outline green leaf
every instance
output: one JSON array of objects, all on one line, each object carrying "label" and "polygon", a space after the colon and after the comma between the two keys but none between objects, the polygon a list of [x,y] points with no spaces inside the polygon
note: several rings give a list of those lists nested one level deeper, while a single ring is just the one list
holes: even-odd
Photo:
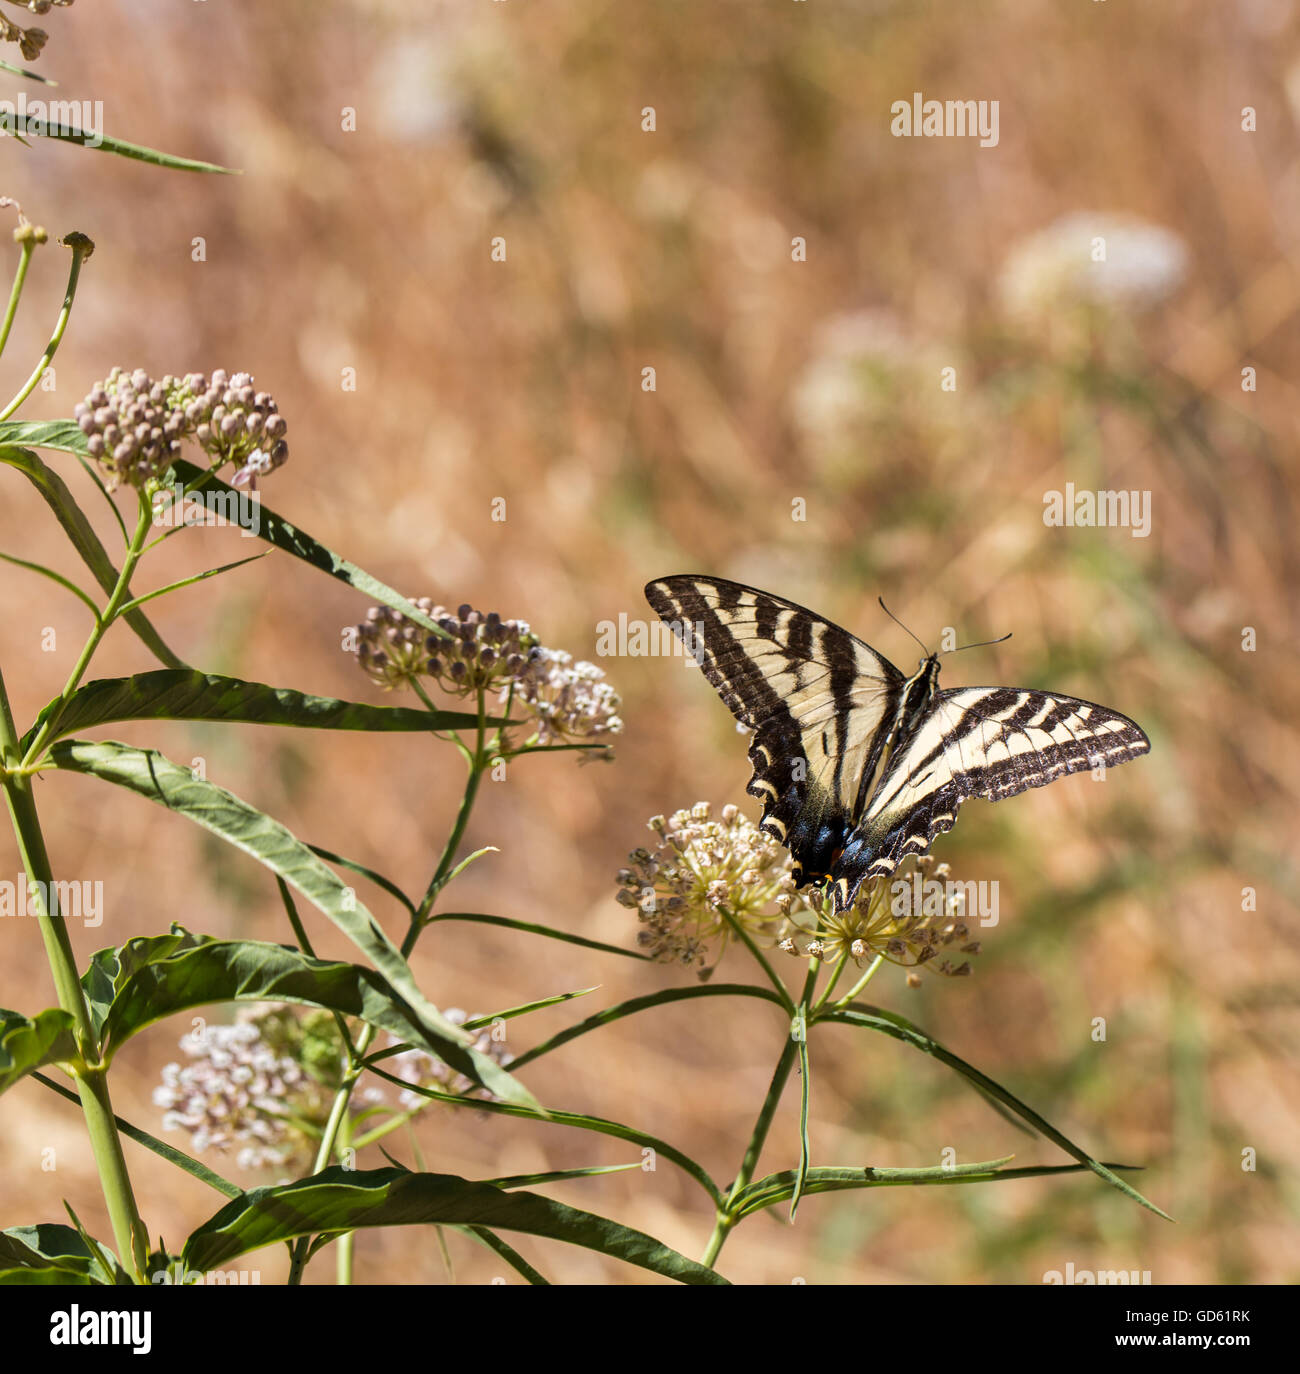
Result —
[{"label": "green leaf", "polygon": [[76,1060],[79,1056],[71,1013],[58,1008],[50,1008],[39,1013],[35,1019],[29,1019],[16,1012],[0,1009],[0,1094],[23,1077],[48,1064]]},{"label": "green leaf", "polygon": [[688,1284],[726,1284],[726,1279],[651,1237],[613,1221],[530,1192],[505,1192],[491,1185],[445,1174],[410,1173],[395,1169],[363,1171],[332,1168],[296,1183],[255,1189],[220,1210],[189,1237],[182,1253],[187,1267],[207,1272],[249,1251],[306,1234],[380,1226],[442,1224],[479,1226],[540,1236],[582,1246]]},{"label": "green leaf", "polygon": [[62,1224],[45,1223],[32,1226],[10,1228],[0,1233],[0,1285],[61,1284],[105,1285],[105,1265],[110,1264],[121,1280],[126,1280],[115,1259],[105,1247],[100,1246],[100,1255],[94,1252],[76,1229]]},{"label": "green leaf", "polygon": [[373,869],[317,845],[309,845],[310,850],[320,858],[367,878],[397,900],[414,919],[418,913],[415,904],[394,882]]},{"label": "green leaf", "polygon": [[57,82],[36,72],[11,64],[6,61],[0,60],[0,69],[29,80],[50,86],[58,86]]},{"label": "green leaf", "polygon": [[[62,479],[29,450],[9,446],[0,448],[0,461],[16,468],[30,480],[54,513],[77,552],[104,591],[110,594],[116,586],[118,573],[97,535]],[[163,641],[143,611],[137,608],[125,616],[126,622],[155,657],[171,668],[184,668],[184,662]]]},{"label": "green leaf", "polygon": [[76,144],[96,150],[103,151],[168,169],[208,173],[239,174],[236,170],[209,163],[181,157],[131,143],[105,134],[47,125],[46,121],[39,121],[34,125],[30,117],[12,116],[6,120],[7,131],[18,137],[42,137]]},{"label": "green leaf", "polygon": [[719,984],[670,988],[619,1003],[559,1032],[548,1040],[516,1057],[511,1066],[516,1069],[583,1035],[637,1012],[679,1001],[713,997],[751,997],[782,1005],[774,992],[756,985]]},{"label": "green leaf", "polygon": [[600,984],[591,987],[549,996],[468,1020],[464,1024],[465,1030],[472,1031],[491,1026],[495,1022],[508,1020],[588,995],[598,990]]},{"label": "green leaf", "polygon": [[[573,1127],[622,1139],[648,1149],[676,1164],[705,1190],[716,1206],[724,1204],[721,1191],[703,1166],[666,1141],[621,1123],[578,1113],[571,1113],[548,1108],[545,1114],[525,1107],[449,1094],[427,1086],[412,1084],[389,1073],[375,1064],[369,1064],[372,1073],[402,1089],[431,1100],[491,1113],[520,1117],[553,1125]],[[384,1126],[353,1141],[358,1150],[386,1130]]]},{"label": "green leaf", "polygon": [[[808,1170],[804,1188],[806,1194],[852,1190],[877,1187],[963,1185],[982,1182],[1007,1181],[1061,1174],[1076,1174],[1089,1171],[1085,1164],[1027,1167],[1008,1169],[1001,1167],[1015,1156],[1007,1156],[996,1160],[950,1167],[938,1166],[919,1168],[820,1167]],[[792,1195],[797,1181],[797,1171],[784,1170],[756,1181],[743,1190],[733,1204],[732,1211],[738,1218],[768,1207]],[[1136,1166],[1112,1164],[1108,1168],[1131,1170]]]},{"label": "green leaf", "polygon": [[0,421],[0,445],[11,445],[23,447],[43,447],[84,456],[89,456],[86,438],[76,421],[71,419],[31,422],[10,420]]},{"label": "green leaf", "polygon": [[512,1247],[485,1227],[466,1226],[451,1228],[471,1237],[495,1253],[524,1277],[532,1286],[550,1286],[549,1281],[531,1265]]},{"label": "green leaf", "polygon": [[592,1166],[522,1175],[495,1178],[484,1181],[505,1191],[523,1187],[534,1187],[556,1182],[565,1182],[583,1178],[642,1169],[642,1164],[638,1161],[619,1165]]},{"label": "green leaf", "polygon": [[[244,1190],[239,1186],[223,1178],[208,1166],[135,1126],[116,1114],[114,1120],[118,1131],[227,1197],[241,1196]],[[76,1105],[80,1106],[80,1099],[76,1093],[41,1073],[32,1074],[33,1079]]]},{"label": "green leaf", "polygon": [[620,956],[646,961],[649,957],[633,949],[593,940],[541,924],[527,922],[511,918],[474,913],[451,912],[435,914],[426,920],[426,925],[432,925],[440,922],[453,921],[491,925],[537,935]]},{"label": "green leaf", "polygon": [[93,1272],[67,1269],[59,1267],[0,1269],[0,1286],[103,1286],[103,1280],[93,1276]]},{"label": "green leaf", "polygon": [[1109,1168],[1094,1158],[1003,1087],[948,1050],[904,1018],[869,1005],[856,1003],[826,1014],[820,1019],[877,1030],[914,1047],[946,1064],[989,1096],[999,1101],[1089,1169],[1132,1200],[1166,1220],[1174,1220],[1147,1200]]},{"label": "green leaf", "polygon": [[355,964],[313,958],[291,947],[249,940],[220,940],[193,934],[174,924],[170,935],[133,938],[121,947],[97,951],[82,981],[104,1057],[108,1061],[128,1038],[161,1019],[196,1006],[231,1001],[282,1001],[315,1006],[362,1019],[442,1058],[446,1040],[426,1033],[414,1011],[374,971]]},{"label": "green leaf", "polygon": [[[256,724],[297,728],[389,732],[424,732],[478,728],[476,714],[378,706],[306,694],[294,690],[181,668],[155,670],[126,677],[94,680],[76,690],[59,714],[56,739],[80,729],[129,720],[192,720],[214,723]],[[57,708],[54,701],[42,711],[22,742],[25,749]]]},{"label": "green leaf", "polygon": [[[271,510],[264,503],[260,505],[257,535],[263,540],[341,581],[368,597],[399,612],[437,634],[444,633],[429,617],[409,600],[353,563],[330,550],[314,538]],[[173,470],[187,486],[202,481],[203,489],[238,494],[224,482],[185,460],[175,460]]]},{"label": "green leaf", "polygon": [[58,768],[93,776],[123,787],[189,819],[264,865],[307,898],[364,952],[417,1021],[425,1037],[439,1045],[438,1057],[502,1099],[540,1110],[532,1094],[488,1056],[473,1049],[471,1035],[445,1019],[420,991],[405,958],[352,890],[284,826],[211,781],[200,779],[159,753],[109,741],[64,740],[55,745],[50,756]]}]

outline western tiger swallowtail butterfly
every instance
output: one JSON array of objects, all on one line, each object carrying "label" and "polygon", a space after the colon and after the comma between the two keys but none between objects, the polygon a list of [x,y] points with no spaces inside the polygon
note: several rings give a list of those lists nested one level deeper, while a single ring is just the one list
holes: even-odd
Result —
[{"label": "western tiger swallowtail butterfly", "polygon": [[798,885],[831,879],[836,911],[849,908],[864,880],[888,876],[908,854],[921,855],[939,832],[951,830],[961,803],[975,796],[997,801],[1077,771],[1118,765],[1149,751],[1150,740],[1132,720],[1106,707],[1056,693],[1005,687],[938,688],[939,654],[927,654],[910,678],[859,638],[791,601],[733,582],[701,575],[679,575],[653,581],[644,588],[649,603],[690,651],[737,720],[752,732],[748,753],[755,772],[746,789],[763,802],[762,829],[789,848]]}]

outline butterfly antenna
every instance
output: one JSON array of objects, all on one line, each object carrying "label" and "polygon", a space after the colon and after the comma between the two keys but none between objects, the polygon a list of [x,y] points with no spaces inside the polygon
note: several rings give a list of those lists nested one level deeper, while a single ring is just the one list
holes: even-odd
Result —
[{"label": "butterfly antenna", "polygon": [[1011,638],[1013,634],[1009,633],[997,639],[964,645],[959,647],[950,652],[959,652],[963,650],[1000,644]]},{"label": "butterfly antenna", "polygon": [[927,657],[931,656],[928,647],[896,616],[891,612],[885,604],[882,597],[878,597],[878,602],[887,615],[904,629],[922,648],[925,652]]}]

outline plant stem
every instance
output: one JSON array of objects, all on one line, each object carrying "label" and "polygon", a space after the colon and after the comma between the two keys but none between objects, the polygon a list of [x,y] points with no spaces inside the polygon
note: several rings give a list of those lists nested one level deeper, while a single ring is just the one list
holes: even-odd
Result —
[{"label": "plant stem", "polygon": [[30,377],[0,413],[0,421],[8,419],[28,397],[38,384],[46,368],[53,359],[59,347],[71,313],[82,263],[93,250],[93,243],[83,235],[74,234],[65,239],[72,250],[72,261],[63,306],[48,344]]},{"label": "plant stem", "polygon": [[78,658],[52,711],[37,734],[22,761],[22,766],[27,769],[39,757],[47,742],[56,732],[62,712],[78,686],[102,640],[129,599],[130,582],[143,551],[144,543],[152,522],[152,511],[147,499],[141,494],[137,525],[116,583],[107,604],[99,617]]},{"label": "plant stem", "polygon": [[[752,1179],[772,1124],[776,1110],[792,1069],[798,1057],[798,1042],[793,1034],[788,1033],[772,1077],[768,1092],[761,1107],[740,1167],[723,1207],[719,1210],[714,1230],[700,1263],[712,1269],[730,1231],[740,1218],[731,1213],[732,1205]],[[811,960],[799,1006],[807,1006],[814,990],[820,967],[817,960]]]},{"label": "plant stem", "polygon": [[17,768],[18,738],[7,693],[0,675],[0,757],[4,762],[3,787],[25,875],[33,883],[32,897],[60,1007],[72,1015],[81,1061],[72,1069],[121,1262],[137,1283],[143,1283],[147,1254],[147,1234],[137,1208],[114,1117],[104,1066],[100,1062],[100,1050],[77,972],[76,960],[64,917],[45,900],[45,893],[57,893],[31,786],[31,777]]},{"label": "plant stem", "polygon": [[875,958],[866,971],[849,992],[832,1005],[832,1010],[839,1009],[848,1006],[867,985],[884,962],[884,955],[880,954]]},{"label": "plant stem", "polygon": [[739,938],[762,968],[781,1000],[783,1005],[790,1014],[794,1015],[795,1005],[784,983],[780,978],[753,938],[736,916],[725,906],[718,909],[735,935]]},{"label": "plant stem", "polygon": [[[472,754],[463,749],[469,759],[465,789],[455,821],[423,900],[410,921],[401,949],[402,957],[409,957],[423,928],[424,921],[451,869],[470,817],[483,773],[490,764],[485,744],[485,693],[480,687],[478,695],[478,724],[476,748]],[[328,1166],[334,1152],[336,1140],[348,1140],[350,1131],[348,1111],[354,1084],[365,1068],[363,1061],[375,1037],[375,1027],[367,1023],[349,1051],[349,1066],[336,1093],[329,1118],[321,1139],[313,1172],[318,1173]],[[297,1286],[301,1282],[312,1237],[305,1234],[294,1241],[288,1284]],[[339,1255],[340,1275],[344,1261]]]},{"label": "plant stem", "polygon": [[21,254],[2,326],[0,326],[0,354],[2,354],[8,340],[15,317],[30,262],[36,243],[35,237],[29,234],[21,243]]}]

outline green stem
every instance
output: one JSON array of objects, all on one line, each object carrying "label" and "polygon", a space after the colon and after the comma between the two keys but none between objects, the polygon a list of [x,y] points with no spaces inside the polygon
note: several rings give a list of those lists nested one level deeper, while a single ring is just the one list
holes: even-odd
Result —
[{"label": "green stem", "polygon": [[[884,962],[884,954],[878,954],[866,971],[849,992],[832,1005],[832,1010],[839,1010],[849,1005],[867,985]],[[822,1007],[820,1001],[817,1010]]]},{"label": "green stem", "polygon": [[60,1007],[72,1015],[81,1058],[73,1072],[120,1260],[137,1283],[143,1283],[147,1254],[147,1234],[136,1204],[116,1124],[104,1067],[99,1063],[100,1051],[80,981],[66,920],[46,902],[44,893],[57,892],[28,774],[17,770],[18,737],[3,680],[0,675],[0,758],[4,759],[3,786],[23,868],[28,880],[38,884],[31,893]]},{"label": "green stem", "polygon": [[148,502],[141,494],[137,525],[116,583],[104,610],[99,616],[67,680],[54,709],[38,732],[22,761],[22,766],[26,768],[39,758],[47,742],[56,732],[60,718],[70,698],[77,688],[102,640],[129,600],[130,582],[143,551],[144,543],[152,522],[152,512]]},{"label": "green stem", "polygon": [[[798,1042],[792,1033],[787,1035],[767,1093],[761,1107],[739,1170],[723,1205],[718,1211],[714,1230],[701,1260],[706,1267],[712,1268],[731,1230],[740,1218],[731,1211],[734,1203],[752,1179],[772,1124],[776,1110],[792,1069],[798,1057]],[[811,959],[799,1006],[806,1006],[812,997],[819,970],[818,962]]]},{"label": "green stem", "polygon": [[783,1006],[793,1016],[795,1009],[795,1005],[785,985],[748,931],[744,927],[738,918],[725,907],[718,907],[720,912],[735,935],[739,938],[762,968],[781,1000]]},{"label": "green stem", "polygon": [[814,1013],[819,1010],[827,1001],[837,985],[849,958],[847,949],[840,957],[835,966],[828,984],[822,992],[813,1008]]},{"label": "green stem", "polygon": [[0,326],[0,355],[7,344],[23,289],[30,261],[36,245],[35,235],[29,233],[21,243],[21,254],[2,326]]},{"label": "green stem", "polygon": [[[423,901],[411,919],[401,949],[403,957],[409,956],[418,940],[423,924],[452,865],[469,820],[482,776],[488,765],[488,757],[484,747],[486,706],[484,692],[480,688],[478,696],[478,719],[477,746],[470,759],[465,789],[456,819]],[[350,1126],[348,1111],[354,1084],[366,1067],[363,1061],[376,1035],[375,1026],[367,1024],[349,1051],[349,1066],[336,1093],[318,1151],[313,1172],[318,1173],[328,1165],[338,1139],[346,1139]],[[294,1241],[288,1283],[295,1286],[301,1283],[311,1242],[309,1234]]]},{"label": "green stem", "polygon": [[63,306],[50,339],[42,356],[28,380],[0,413],[0,421],[7,419],[18,409],[39,383],[44,372],[56,354],[69,320],[82,264],[93,250],[93,243],[83,235],[73,234],[64,240],[72,250],[72,261]]}]

